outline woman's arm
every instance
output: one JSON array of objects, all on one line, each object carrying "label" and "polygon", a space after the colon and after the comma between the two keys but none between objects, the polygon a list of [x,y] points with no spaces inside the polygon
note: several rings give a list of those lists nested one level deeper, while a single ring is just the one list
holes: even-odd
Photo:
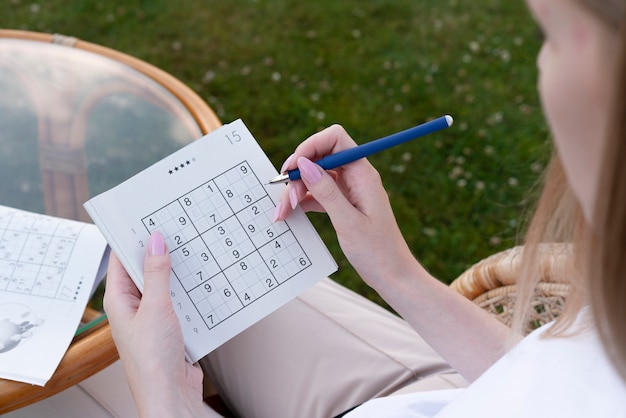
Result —
[{"label": "woman's arm", "polygon": [[388,197],[378,173],[365,158],[332,171],[325,171],[310,161],[357,145],[342,128],[336,125],[314,135],[301,144],[283,166],[283,170],[299,167],[303,180],[290,183],[276,211],[276,219],[286,219],[298,202],[306,211],[326,211],[333,225],[342,250],[364,281],[379,293],[437,352],[470,381],[477,377],[504,353],[505,342],[509,329],[487,313],[431,276],[414,257],[402,235],[393,214]]}]

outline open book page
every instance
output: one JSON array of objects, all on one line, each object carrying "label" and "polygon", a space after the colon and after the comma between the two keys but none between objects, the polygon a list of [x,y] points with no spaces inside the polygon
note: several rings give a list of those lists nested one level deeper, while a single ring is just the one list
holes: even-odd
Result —
[{"label": "open book page", "polygon": [[50,378],[63,357],[76,331],[95,284],[104,275],[100,265],[107,262],[106,252],[107,243],[95,225],[37,214],[6,207],[0,205],[0,377],[43,386]]},{"label": "open book page", "polygon": [[300,208],[286,221],[273,223],[273,212],[285,185],[267,185],[268,180],[277,175],[276,170],[241,120],[237,120],[190,144],[109,191],[93,198],[85,204],[86,210],[101,230],[140,290],[143,282],[143,261],[149,236],[154,231],[162,232],[172,258],[171,297],[182,327],[188,359],[194,362],[290,300],[320,279],[334,272],[337,267],[325,246]]}]

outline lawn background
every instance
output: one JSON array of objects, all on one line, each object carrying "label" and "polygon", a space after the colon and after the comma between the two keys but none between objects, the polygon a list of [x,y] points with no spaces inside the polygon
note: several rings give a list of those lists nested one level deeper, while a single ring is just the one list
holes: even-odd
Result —
[{"label": "lawn background", "polygon": [[[180,0],[118,1],[50,0],[42,1],[8,0],[0,8],[0,27],[64,34],[119,50],[164,69],[191,87],[215,109],[223,123],[242,118],[278,168],[301,140],[328,125],[340,122],[360,144],[445,114],[452,114],[456,122],[452,128],[369,158],[380,171],[402,230],[414,253],[432,273],[447,284],[474,262],[517,243],[528,202],[528,191],[536,182],[550,155],[548,135],[537,98],[535,57],[541,40],[522,0],[394,0],[324,0],[306,1],[284,0]],[[325,214],[310,214],[312,220],[341,267],[333,278],[379,302],[379,298],[359,280],[341,253]]]}]

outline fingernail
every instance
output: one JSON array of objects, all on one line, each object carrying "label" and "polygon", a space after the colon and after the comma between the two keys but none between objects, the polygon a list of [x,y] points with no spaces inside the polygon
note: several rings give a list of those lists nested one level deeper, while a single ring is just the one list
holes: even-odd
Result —
[{"label": "fingernail", "polygon": [[156,231],[150,235],[149,242],[149,249],[150,255],[160,256],[165,254],[165,243],[163,237],[160,232]]},{"label": "fingernail", "polygon": [[289,187],[289,198],[292,209],[295,209],[298,204],[298,199],[296,191],[294,187]]},{"label": "fingernail", "polygon": [[284,173],[286,171],[294,157],[295,157],[295,154],[291,154],[285,161],[282,166],[280,170],[280,173]]},{"label": "fingernail", "polygon": [[273,223],[277,222],[282,208],[282,202],[279,202],[274,211],[273,218]]},{"label": "fingernail", "polygon": [[322,173],[316,164],[315,164],[308,159],[304,157],[300,157],[298,160],[298,166],[300,170],[301,175],[308,183],[312,185],[317,183],[322,177]]}]

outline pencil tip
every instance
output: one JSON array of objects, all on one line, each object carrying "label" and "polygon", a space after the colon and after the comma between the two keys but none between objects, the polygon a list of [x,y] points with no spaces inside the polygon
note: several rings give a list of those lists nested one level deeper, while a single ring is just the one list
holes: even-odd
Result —
[{"label": "pencil tip", "polygon": [[286,174],[281,174],[271,179],[268,184],[274,184],[283,183],[287,183],[289,180],[289,175],[285,173]]}]

